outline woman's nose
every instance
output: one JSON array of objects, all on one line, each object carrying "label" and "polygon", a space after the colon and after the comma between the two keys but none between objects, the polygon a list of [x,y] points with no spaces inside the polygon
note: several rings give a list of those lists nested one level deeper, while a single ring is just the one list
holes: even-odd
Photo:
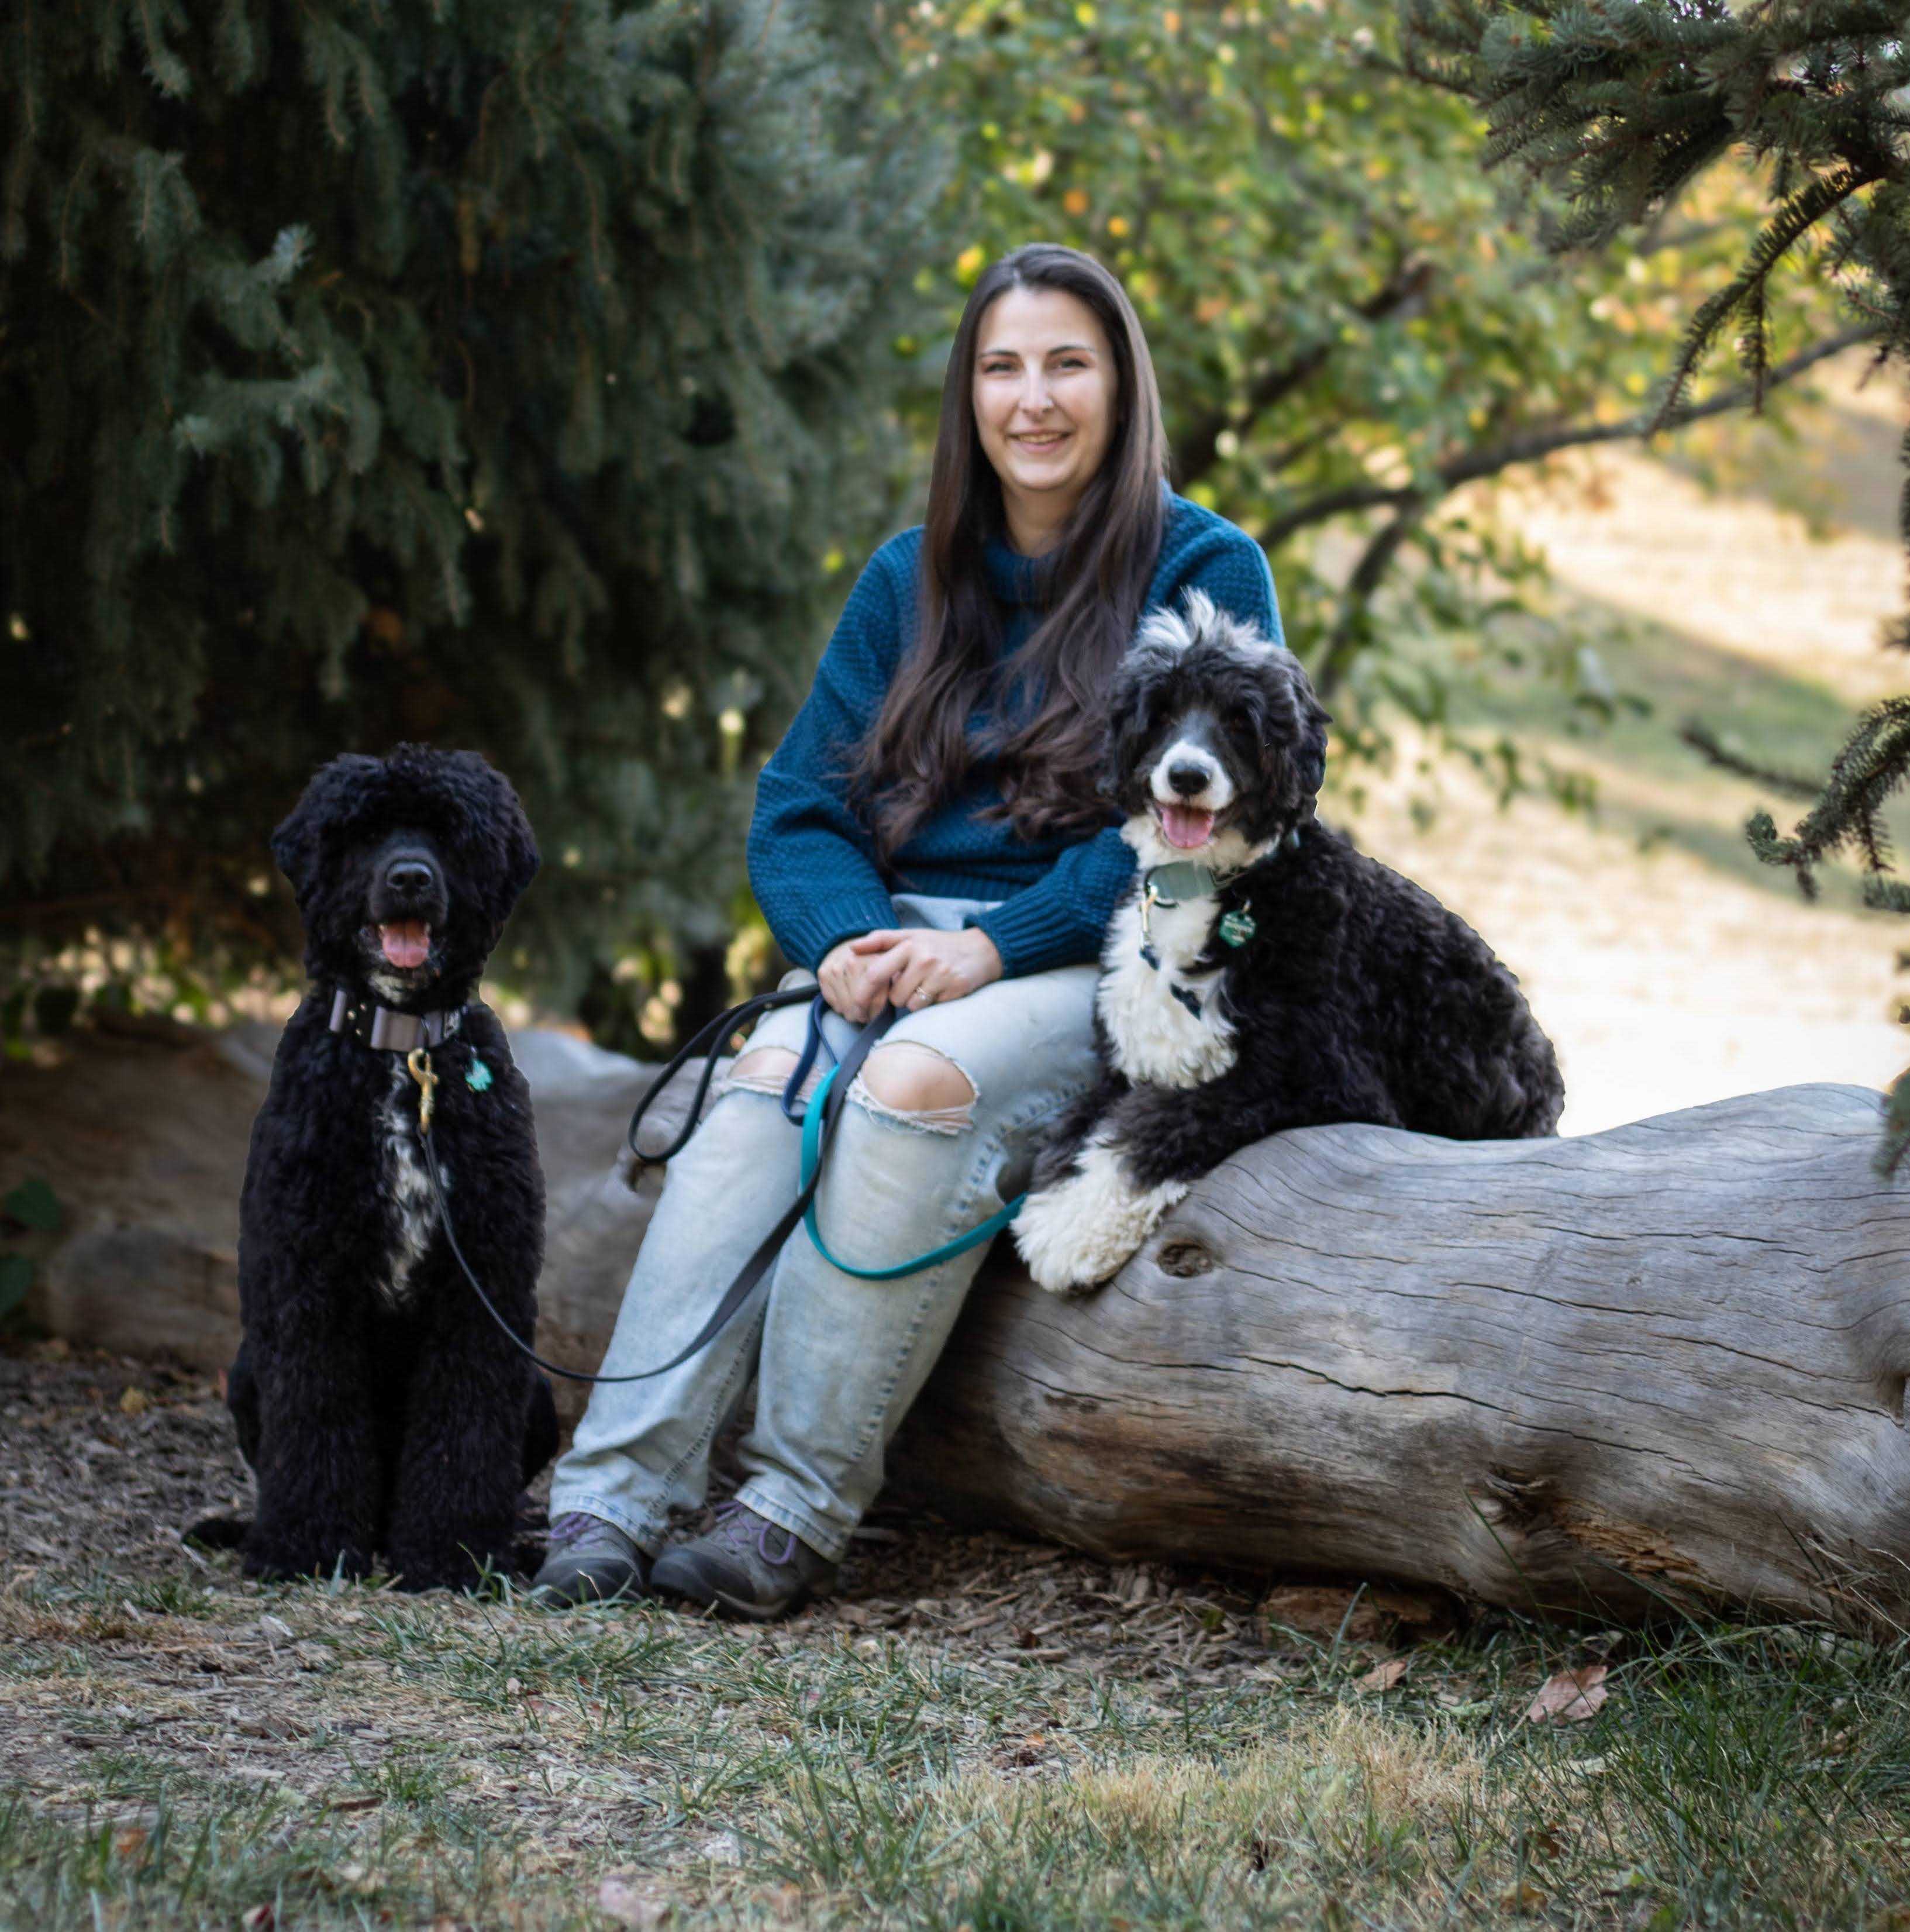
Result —
[{"label": "woman's nose", "polygon": [[1024,377],[1020,400],[1023,410],[1031,416],[1043,414],[1051,402],[1045,373],[1036,371]]}]

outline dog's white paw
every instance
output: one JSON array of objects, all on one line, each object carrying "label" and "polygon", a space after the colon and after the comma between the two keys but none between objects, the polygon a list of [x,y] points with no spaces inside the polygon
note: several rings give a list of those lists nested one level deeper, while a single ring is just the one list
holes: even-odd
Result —
[{"label": "dog's white paw", "polygon": [[1147,1190],[1136,1190],[1123,1175],[1116,1150],[1105,1145],[1091,1144],[1081,1154],[1075,1173],[1055,1186],[1030,1195],[1013,1225],[1017,1247],[1033,1280],[1042,1288],[1058,1294],[1078,1292],[1109,1279],[1139,1249],[1168,1208],[1186,1194],[1185,1184],[1171,1183]]}]

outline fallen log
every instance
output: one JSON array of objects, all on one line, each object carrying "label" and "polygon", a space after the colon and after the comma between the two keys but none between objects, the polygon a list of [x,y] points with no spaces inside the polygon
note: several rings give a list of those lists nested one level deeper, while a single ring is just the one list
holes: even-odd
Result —
[{"label": "fallen log", "polygon": [[973,1298],[898,1446],[901,1462],[949,1512],[1014,1524],[1094,1552],[1431,1582],[1497,1604],[1636,1617],[1666,1606],[1746,1605],[1873,1626],[1910,1622],[1910,1440],[1903,1418],[1910,1357],[1910,1185],[1873,1172],[1881,1098],[1863,1088],[1813,1084],[1742,1096],[1581,1138],[1468,1144],[1360,1125],[1302,1130],[1258,1142],[1207,1177],[1110,1286],[1083,1301],[1057,1302],[998,1259],[987,1292]]},{"label": "fallen log", "polygon": [[[1360,1126],[1309,1130],[1258,1143],[1198,1186],[1111,1285],[1065,1303],[1035,1289],[1001,1243],[895,1450],[893,1468],[943,1509],[1112,1555],[1434,1584],[1495,1604],[1633,1617],[1665,1604],[1746,1605],[1850,1622],[1910,1622],[1910,1442],[1903,1418],[1910,1355],[1910,1185],[1872,1172],[1880,1096],[1862,1088],[1810,1085],[1750,1095],[1579,1139],[1463,1144]],[[42,1244],[33,1317],[74,1342],[221,1366],[235,1341],[235,1214],[247,1134],[274,1042],[262,1028],[183,1048],[76,1039],[58,1066],[0,1068],[0,1192],[29,1172],[45,1175],[68,1208],[64,1233]],[[657,1183],[632,1187],[621,1132],[647,1070],[562,1036],[529,1033],[513,1043],[532,1085],[551,1210],[539,1346],[563,1362],[593,1367],[607,1338]]]}]

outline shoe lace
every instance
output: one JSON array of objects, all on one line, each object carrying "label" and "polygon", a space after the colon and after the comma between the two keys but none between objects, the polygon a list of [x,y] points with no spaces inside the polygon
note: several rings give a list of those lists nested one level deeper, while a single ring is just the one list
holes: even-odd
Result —
[{"label": "shoe lace", "polygon": [[556,1552],[567,1549],[600,1526],[601,1520],[585,1512],[568,1512],[560,1515],[550,1522],[546,1546],[550,1552]]},{"label": "shoe lace", "polygon": [[[799,1540],[795,1534],[759,1514],[733,1498],[715,1506],[716,1526],[712,1537],[730,1548],[742,1550],[753,1540],[758,1556],[772,1568],[785,1566],[794,1560]],[[780,1530],[787,1540],[781,1555],[772,1555],[768,1544],[771,1532]]]}]

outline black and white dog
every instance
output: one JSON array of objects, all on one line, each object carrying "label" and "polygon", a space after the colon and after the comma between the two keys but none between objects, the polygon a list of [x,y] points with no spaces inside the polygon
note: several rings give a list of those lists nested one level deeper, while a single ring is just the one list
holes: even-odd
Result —
[{"label": "black and white dog", "polygon": [[1141,864],[1135,887],[1112,919],[1096,1009],[1102,1081],[1067,1113],[1036,1161],[1033,1189],[1015,1225],[1017,1245],[1037,1282],[1059,1292],[1105,1280],[1132,1255],[1192,1181],[1255,1138],[1299,1126],[1361,1120],[1461,1139],[1531,1137],[1553,1132],[1564,1102],[1556,1058],[1510,974],[1474,931],[1420,887],[1355,849],[1314,817],[1330,722],[1297,658],[1191,592],[1180,613],[1157,612],[1144,623],[1111,691],[1108,782]]},{"label": "black and white dog", "polygon": [[486,1313],[458,1270],[442,1225],[417,1137],[424,1072],[433,1084],[432,1142],[460,1245],[502,1315],[529,1340],[543,1246],[545,1204],[529,1093],[496,1017],[475,994],[504,922],[538,864],[532,833],[511,786],[478,754],[402,746],[388,760],[347,754],[320,769],[271,841],[304,920],[309,990],[281,1037],[267,1096],[253,1124],[241,1202],[238,1266],[243,1342],[227,1385],[241,1447],[257,1478],[257,1514],[244,1537],[246,1570],[257,1576],[364,1573],[382,1556],[406,1588],[468,1586],[511,1562],[519,1492],[556,1448],[556,1418],[548,1386]]}]

